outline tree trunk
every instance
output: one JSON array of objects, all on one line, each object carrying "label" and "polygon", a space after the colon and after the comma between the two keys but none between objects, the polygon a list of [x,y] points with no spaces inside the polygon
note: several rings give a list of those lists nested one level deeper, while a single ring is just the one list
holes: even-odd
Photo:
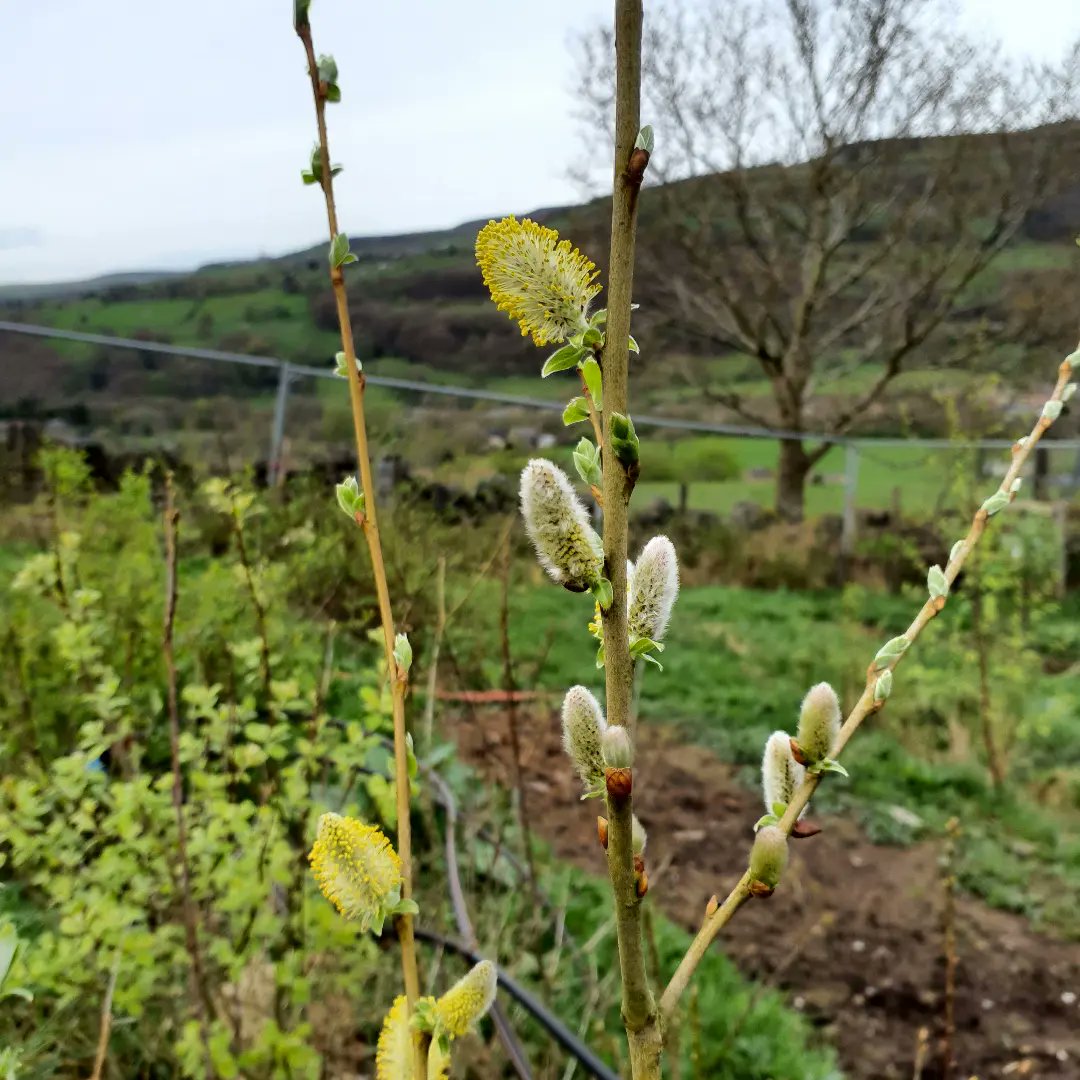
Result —
[{"label": "tree trunk", "polygon": [[780,443],[780,450],[776,492],[776,510],[782,520],[797,523],[803,521],[805,506],[805,486],[810,467],[810,462],[801,442],[785,440]]}]

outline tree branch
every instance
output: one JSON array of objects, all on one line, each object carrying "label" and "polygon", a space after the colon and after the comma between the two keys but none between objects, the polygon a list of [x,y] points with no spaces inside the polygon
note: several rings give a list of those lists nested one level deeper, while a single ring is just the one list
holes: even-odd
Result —
[{"label": "tree branch", "polygon": [[[747,870],[719,908],[706,917],[700,929],[661,997],[660,1009],[664,1018],[672,1014],[698,965],[711,943],[750,896],[750,874]],[[875,686],[880,675],[896,668],[929,622],[944,607],[944,598],[928,598],[904,633],[910,646],[886,665],[878,667],[873,663],[868,667],[865,688],[842,726],[830,756],[837,758],[868,715],[880,710],[885,702],[875,702]],[[1010,495],[1013,482],[1019,477],[1027,460],[1052,422],[1040,415],[1026,439],[1014,446],[1011,464],[997,490],[1000,494]],[[988,518],[987,510],[980,508],[975,514],[968,532],[943,572],[950,587],[984,532]],[[778,825],[787,835],[809,802],[821,779],[820,775],[808,775],[792,799]],[[1060,403],[1071,376],[1071,365],[1066,361],[1059,366],[1057,382],[1049,400]]]},{"label": "tree branch", "polygon": [[[365,497],[365,510],[362,526],[370,555],[383,637],[385,659],[392,695],[397,823],[396,848],[402,867],[402,898],[412,897],[412,856],[408,760],[404,703],[407,684],[394,659],[395,627],[378,524],[376,491],[370,457],[364,407],[365,381],[357,367],[354,340],[343,272],[341,266],[332,266],[330,274],[344,353],[361,486]],[[306,19],[296,27],[306,55],[317,121],[321,178],[331,243],[339,233],[325,115],[326,85],[321,82],[309,24]],[[412,915],[399,915],[395,921],[401,947],[401,958],[408,1010],[410,1017],[419,996],[419,983]],[[426,1076],[426,1054],[421,1032],[414,1037],[416,1075]]]}]

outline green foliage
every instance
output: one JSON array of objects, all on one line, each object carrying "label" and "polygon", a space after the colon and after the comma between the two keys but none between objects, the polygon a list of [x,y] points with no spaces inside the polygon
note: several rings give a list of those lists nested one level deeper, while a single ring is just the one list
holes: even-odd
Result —
[{"label": "green foliage", "polygon": [[[204,984],[193,992],[167,732],[161,647],[162,557],[150,476],[129,474],[113,496],[91,495],[77,457],[56,453],[47,460],[56,510],[53,546],[27,560],[12,580],[2,630],[19,644],[17,692],[0,694],[0,722],[8,771],[0,780],[0,864],[9,887],[2,895],[25,940],[12,965],[11,984],[33,990],[34,1002],[16,1002],[0,1011],[0,1041],[22,1049],[21,1076],[86,1075],[95,1045],[101,999],[111,971],[116,970],[114,1053],[134,1072],[168,1063],[188,1075],[202,1075],[207,1052],[221,1077],[318,1076],[331,1039],[308,1019],[308,1002],[334,1000],[356,1027],[377,1023],[376,1007],[355,977],[356,964],[374,963],[374,945],[337,917],[308,882],[305,857],[317,815],[327,808],[377,817],[380,800],[368,794],[368,781],[387,781],[388,697],[375,664],[350,674],[325,698],[326,631],[288,617],[282,603],[284,574],[249,548],[250,571],[263,609],[272,667],[266,680],[246,572],[234,555],[206,563],[194,543],[184,544],[176,634],[180,674],[180,759],[190,881]],[[252,494],[219,486],[208,494],[212,511],[227,505],[241,523],[258,509]],[[209,1001],[210,1025],[202,1032],[195,1002]],[[184,509],[194,517],[208,509],[188,502]]]}]

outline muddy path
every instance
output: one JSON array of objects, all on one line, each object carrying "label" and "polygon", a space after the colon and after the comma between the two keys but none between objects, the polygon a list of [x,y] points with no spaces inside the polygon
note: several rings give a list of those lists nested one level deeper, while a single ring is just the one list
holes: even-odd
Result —
[{"label": "muddy path", "polygon": [[[781,989],[835,1044],[847,1076],[869,1080],[938,1080],[942,1076],[938,1041],[942,1025],[944,972],[942,921],[943,891],[938,847],[926,844],[900,849],[870,844],[851,821],[829,817],[820,836],[793,843],[791,866],[775,897],[747,905],[718,943],[747,975]],[[959,895],[956,913],[957,956],[955,1019],[956,1078],[1034,1077],[1043,1080],[1080,1080],[1080,945],[1060,942],[1035,933],[1024,919]],[[763,810],[754,795],[736,781],[730,768],[703,748],[678,744],[647,728],[638,757],[649,765],[635,774],[635,807],[649,833],[650,898],[690,931],[696,929],[710,894],[724,895],[742,872],[753,823]],[[577,782],[560,747],[557,716],[534,706],[520,716],[530,800],[544,811],[530,814],[534,826],[558,855],[597,875],[605,871],[596,837],[596,802],[579,802]],[[486,708],[482,725],[461,714],[453,728],[462,756],[492,781],[511,786],[513,773],[506,720]]]}]

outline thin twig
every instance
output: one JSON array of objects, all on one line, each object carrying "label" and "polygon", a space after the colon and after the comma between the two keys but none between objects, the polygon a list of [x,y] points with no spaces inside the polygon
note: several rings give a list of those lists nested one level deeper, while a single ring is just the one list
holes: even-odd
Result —
[{"label": "thin twig", "polygon": [[435,702],[438,686],[438,670],[439,658],[447,621],[445,594],[446,560],[445,555],[440,555],[437,562],[436,581],[436,594],[437,618],[430,659],[428,668],[423,723],[423,750],[430,751],[433,739]]},{"label": "thin twig", "polygon": [[946,825],[946,838],[943,856],[943,927],[944,981],[942,1007],[941,1059],[941,1080],[952,1080],[956,1069],[955,1046],[955,1011],[957,962],[956,941],[956,879],[955,870],[956,846],[960,830],[959,821],[952,817]]},{"label": "thin twig", "polygon": [[90,1080],[101,1080],[106,1060],[112,1023],[112,1003],[119,972],[121,955],[117,954],[111,969],[101,1010],[98,1043],[94,1066]]},{"label": "thin twig", "polygon": [[[378,524],[377,497],[368,443],[364,405],[364,379],[358,368],[343,271],[340,266],[331,266],[330,275],[344,354],[361,486],[366,500],[362,526],[369,550],[383,636],[385,659],[391,684],[394,740],[397,824],[396,849],[401,862],[403,899],[412,897],[412,855],[408,761],[404,702],[407,685],[404,677],[398,677],[394,655],[395,627]],[[333,243],[339,232],[325,114],[328,87],[320,78],[307,15],[295,24],[305,52],[316,114],[321,177],[330,239]],[[394,920],[399,937],[408,1016],[412,1014],[420,990],[412,916],[403,914]],[[426,1076],[426,1058],[418,1031],[414,1040],[416,1075]]]},{"label": "thin twig", "polygon": [[503,670],[504,689],[507,693],[506,708],[517,798],[518,817],[531,887],[535,888],[537,880],[533,856],[533,848],[518,726],[518,717],[513,659],[509,633],[509,596],[511,567],[510,562],[511,551],[509,535],[504,546],[501,570],[501,590],[499,623]]},{"label": "thin twig", "polygon": [[191,964],[191,975],[195,990],[194,999],[208,1076],[216,1076],[209,1047],[208,1024],[215,1011],[206,982],[199,941],[196,910],[192,900],[190,867],[183,799],[183,785],[180,756],[180,728],[174,643],[174,627],[178,597],[177,544],[179,512],[176,508],[171,474],[166,474],[164,524],[166,573],[162,647],[167,679],[167,699],[172,778],[172,802],[176,821],[182,907],[186,946]]},{"label": "thin twig", "polygon": [[260,645],[260,669],[263,686],[264,699],[268,702],[270,698],[272,673],[265,606],[259,596],[254,577],[253,566],[249,556],[241,514],[236,504],[235,493],[230,490],[231,518],[232,530],[236,540],[239,559],[244,573],[246,585],[252,602]]},{"label": "thin twig", "polygon": [[[750,896],[751,874],[747,870],[716,911],[707,917],[662,995],[660,1009],[664,1016],[672,1015],[684,990],[710,944]],[[866,685],[858,701],[844,722],[833,748],[832,757],[837,758],[865,719],[882,708],[884,702],[876,702],[874,692],[878,678],[887,670],[892,672],[901,662],[928,623],[944,606],[944,598],[928,598],[903,635],[908,641],[908,647],[890,662],[879,667],[872,663],[867,671]],[[1011,464],[997,489],[1002,495],[1010,495],[1013,482],[1018,479],[1028,458],[1053,421],[1040,415],[1028,436],[1014,445]],[[984,532],[989,516],[981,507],[975,514],[968,532],[944,570],[946,581],[951,586]],[[820,775],[808,775],[792,799],[778,825],[787,835],[809,802],[820,780]],[[1071,376],[1071,364],[1064,360],[1058,370],[1058,378],[1049,400],[1060,403]]]}]

